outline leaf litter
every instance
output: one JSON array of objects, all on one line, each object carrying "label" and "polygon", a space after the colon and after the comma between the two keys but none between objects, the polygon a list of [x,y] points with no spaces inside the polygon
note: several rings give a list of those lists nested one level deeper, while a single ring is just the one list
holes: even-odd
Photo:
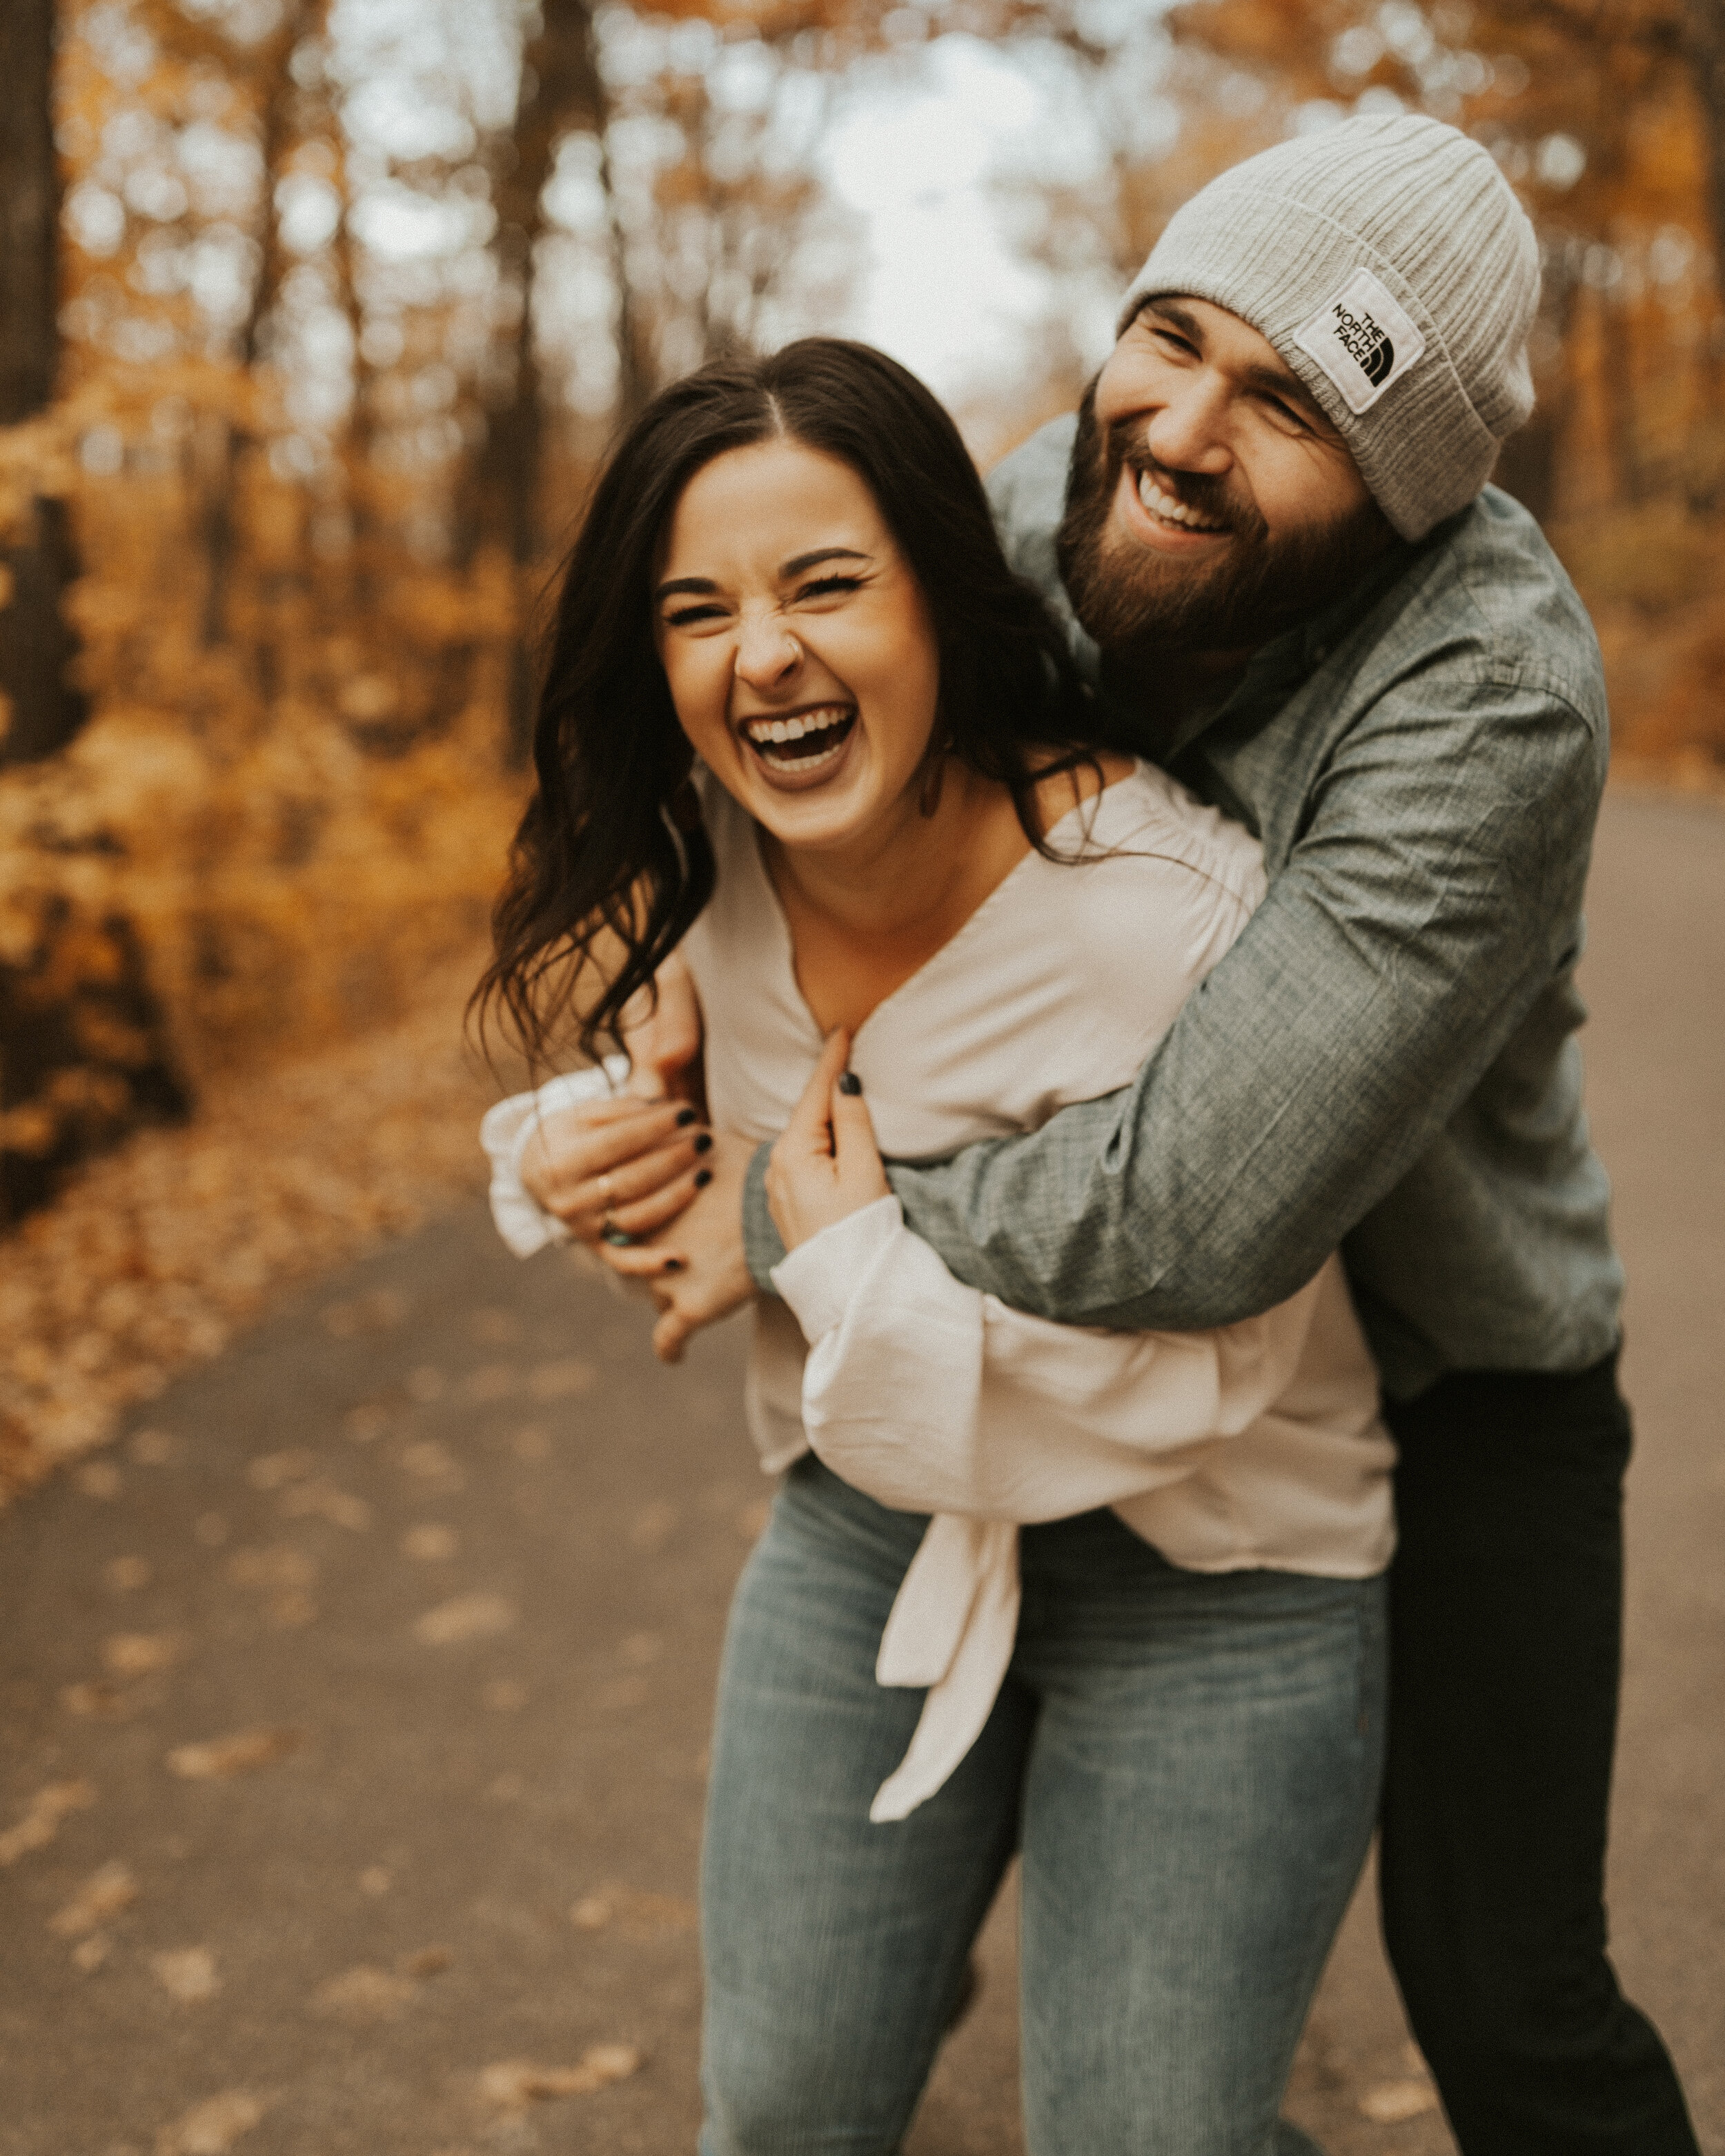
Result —
[{"label": "leaf litter", "polygon": [[65,1816],[74,1810],[88,1808],[96,1802],[96,1788],[86,1779],[76,1779],[45,1784],[28,1800],[22,1817],[11,1827],[0,1833],[0,1867],[9,1866],[24,1855],[48,1845],[54,1840]]},{"label": "leaf litter", "polygon": [[514,1626],[517,1614],[514,1604],[501,1595],[476,1591],[454,1598],[424,1613],[413,1624],[413,1635],[424,1645],[442,1646],[495,1635]]},{"label": "leaf litter", "polygon": [[479,2076],[480,2093],[485,2100],[503,2112],[524,2112],[532,2102],[593,2093],[634,2075],[644,2064],[644,2054],[634,2046],[619,2043],[602,2043],[589,2047],[575,2066],[545,2067],[525,2060],[502,2061],[485,2067]]},{"label": "leaf litter", "polygon": [[110,1918],[123,1912],[138,1898],[141,1890],[135,1875],[124,1861],[114,1859],[94,1871],[66,1903],[49,1920],[49,1928],[59,1936],[74,1938],[95,1931]]},{"label": "leaf litter", "polygon": [[148,1966],[159,1984],[179,2003],[189,2005],[208,2002],[222,1989],[213,1952],[205,1945],[160,1951],[150,1955]]},{"label": "leaf litter", "polygon": [[179,1746],[168,1753],[167,1765],[180,1778],[193,1780],[226,1779],[275,1763],[299,1748],[305,1741],[305,1732],[295,1728],[263,1727]]},{"label": "leaf litter", "polygon": [[[291,1286],[422,1224],[483,1186],[484,1160],[474,1132],[496,1087],[471,1064],[461,1044],[461,1011],[480,958],[476,952],[437,973],[408,1019],[300,1061],[236,1072],[210,1082],[190,1125],[146,1131],[73,1175],[54,1200],[6,1237],[0,1274],[0,1502],[109,1440],[128,1409],[157,1395],[175,1373],[221,1352],[237,1327],[254,1318]],[[86,1495],[113,1499],[122,1487],[118,1471],[108,1461],[87,1461],[78,1479]],[[390,1307],[372,1299],[352,1318],[355,1336],[388,1320]],[[73,1353],[85,1342],[98,1343],[100,1354]],[[325,1322],[344,1337],[347,1317]]]},{"label": "leaf litter", "polygon": [[237,2141],[264,2119],[266,2102],[247,2090],[236,2087],[217,2094],[191,2107],[176,2123],[160,2131],[156,2140],[156,2156],[225,2156]]}]

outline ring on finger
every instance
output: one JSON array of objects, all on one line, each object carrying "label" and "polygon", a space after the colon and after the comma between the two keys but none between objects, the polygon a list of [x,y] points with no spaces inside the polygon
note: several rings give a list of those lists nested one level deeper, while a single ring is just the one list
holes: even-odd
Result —
[{"label": "ring on finger", "polygon": [[615,1247],[632,1247],[635,1241],[635,1238],[619,1227],[608,1206],[602,1218],[601,1237],[607,1245]]}]

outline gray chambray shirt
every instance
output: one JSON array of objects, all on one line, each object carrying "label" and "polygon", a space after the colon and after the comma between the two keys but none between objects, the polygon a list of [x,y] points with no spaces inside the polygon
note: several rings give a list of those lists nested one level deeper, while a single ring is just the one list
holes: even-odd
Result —
[{"label": "gray chambray shirt", "polygon": [[[1008,555],[1059,612],[1101,698],[1108,742],[1147,754],[1259,837],[1270,893],[1128,1090],[1066,1109],[1033,1135],[976,1144],[942,1164],[890,1169],[908,1221],[963,1281],[1024,1311],[1060,1322],[1127,1329],[1200,1329],[1250,1317],[1296,1291],[1338,1244],[1388,1390],[1405,1398],[1451,1369],[1579,1370],[1609,1353],[1617,1339],[1623,1276],[1609,1236],[1607,1182],[1585,1128],[1574,969],[1582,944],[1581,900],[1609,746],[1599,652],[1584,609],[1531,516],[1497,489],[1384,563],[1338,607],[1264,646],[1225,703],[1158,744],[1153,718],[1113,694],[1061,591],[1053,552],[1075,420],[1047,425],[995,471],[989,489]],[[762,1189],[762,1152],[745,1194],[745,1241],[757,1281],[783,1256]]]}]

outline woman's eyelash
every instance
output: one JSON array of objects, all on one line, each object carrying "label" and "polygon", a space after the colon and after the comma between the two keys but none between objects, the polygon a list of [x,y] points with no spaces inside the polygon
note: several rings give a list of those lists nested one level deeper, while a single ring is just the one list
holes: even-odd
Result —
[{"label": "woman's eyelash", "polygon": [[716,618],[721,613],[722,609],[711,604],[682,608],[668,613],[665,619],[670,626],[680,627]]},{"label": "woman's eyelash", "polygon": [[801,587],[798,596],[803,598],[816,597],[855,591],[860,588],[861,579],[855,577],[834,576],[814,581]]}]

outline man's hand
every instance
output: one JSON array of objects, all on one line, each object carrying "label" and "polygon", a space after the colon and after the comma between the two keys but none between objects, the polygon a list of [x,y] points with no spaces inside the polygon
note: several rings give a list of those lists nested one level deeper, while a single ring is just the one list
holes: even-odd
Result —
[{"label": "man's hand", "polygon": [[850,1036],[841,1029],[833,1033],[785,1131],[773,1148],[765,1183],[769,1210],[788,1250],[891,1192],[859,1081],[846,1070]]},{"label": "man's hand", "polygon": [[755,1289],[742,1250],[742,1212],[743,1186],[755,1144],[747,1138],[723,1131],[716,1132],[702,1167],[710,1179],[674,1224],[646,1243],[632,1248],[600,1245],[598,1255],[624,1279],[646,1283],[661,1313],[652,1337],[655,1354],[667,1363],[680,1361],[686,1341],[696,1331],[732,1313],[753,1298]]}]

